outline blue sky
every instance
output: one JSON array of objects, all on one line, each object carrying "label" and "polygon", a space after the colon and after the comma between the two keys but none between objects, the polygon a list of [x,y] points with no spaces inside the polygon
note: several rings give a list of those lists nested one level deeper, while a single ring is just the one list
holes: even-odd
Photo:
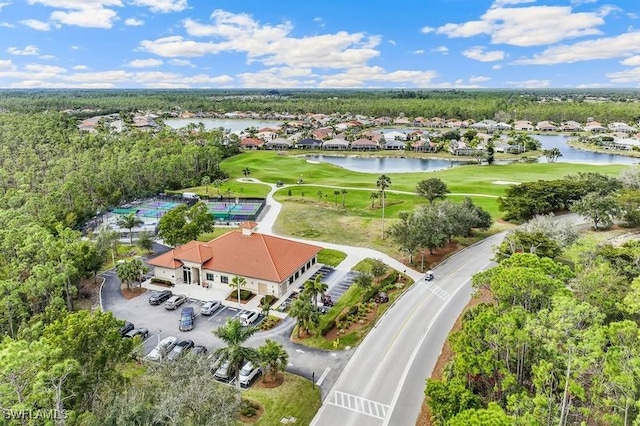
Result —
[{"label": "blue sky", "polygon": [[543,88],[640,87],[640,2],[636,0],[603,1],[595,0],[325,0],[320,2],[280,0],[0,0],[0,87],[7,88]]}]

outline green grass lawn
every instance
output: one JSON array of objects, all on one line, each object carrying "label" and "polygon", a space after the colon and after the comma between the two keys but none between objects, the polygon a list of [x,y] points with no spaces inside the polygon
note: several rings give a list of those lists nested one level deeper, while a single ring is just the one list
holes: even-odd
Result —
[{"label": "green grass lawn", "polygon": [[299,376],[285,372],[285,381],[281,386],[274,388],[260,388],[254,385],[250,390],[244,391],[242,396],[260,403],[266,410],[254,425],[259,426],[269,426],[281,424],[281,419],[287,417],[297,417],[296,425],[309,425],[311,421],[322,404],[319,387],[313,386],[312,382]]},{"label": "green grass lawn", "polygon": [[341,263],[347,256],[346,253],[336,250],[324,248],[318,254],[318,262],[322,264],[334,267]]}]

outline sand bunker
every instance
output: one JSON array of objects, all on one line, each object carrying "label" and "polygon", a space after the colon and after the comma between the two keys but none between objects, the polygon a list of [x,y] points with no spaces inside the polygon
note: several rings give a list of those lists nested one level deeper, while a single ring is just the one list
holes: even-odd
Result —
[{"label": "sand bunker", "polygon": [[491,183],[498,185],[517,185],[521,183],[522,182],[517,182],[509,181],[497,180],[499,181],[494,181]]}]

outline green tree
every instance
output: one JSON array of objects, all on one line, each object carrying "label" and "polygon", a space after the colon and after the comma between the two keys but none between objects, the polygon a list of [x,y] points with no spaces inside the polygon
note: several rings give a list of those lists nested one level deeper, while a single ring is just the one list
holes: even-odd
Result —
[{"label": "green tree", "polygon": [[221,195],[220,190],[220,188],[224,182],[223,180],[219,179],[215,179],[212,183],[212,185],[217,189],[217,193],[219,197]]},{"label": "green tree", "polygon": [[318,296],[323,294],[328,289],[328,285],[321,281],[323,276],[319,274],[312,280],[307,280],[304,284],[304,292],[308,294],[313,302],[317,307],[318,300]]},{"label": "green tree", "polygon": [[197,239],[200,234],[213,231],[215,220],[204,202],[200,201],[190,207],[183,204],[169,211],[159,220],[158,227],[158,235],[165,243],[171,246],[179,245]]},{"label": "green tree", "polygon": [[292,303],[289,312],[289,316],[296,319],[298,330],[298,338],[302,329],[308,334],[310,329],[319,323],[319,313],[317,307],[314,306],[309,296],[302,293]]},{"label": "green tree", "polygon": [[545,149],[543,150],[543,154],[549,163],[555,163],[559,157],[562,157],[562,154],[559,148],[553,148],[549,149]]},{"label": "green tree", "polygon": [[143,231],[139,233],[138,238],[136,245],[142,250],[146,251],[147,253],[151,253],[153,249],[153,245],[154,243],[153,238],[153,234],[148,231]]},{"label": "green tree", "polygon": [[371,192],[369,197],[371,200],[371,207],[373,210],[374,206],[375,200],[379,198],[379,196],[378,192]]},{"label": "green tree", "polygon": [[251,171],[249,167],[245,167],[242,172],[243,172],[243,174],[246,180],[247,177],[248,178],[251,173]]},{"label": "green tree", "polygon": [[543,257],[547,257],[553,259],[557,257],[562,251],[561,247],[550,237],[540,232],[524,232],[518,229],[509,233],[498,247],[496,253],[496,259],[499,260],[509,257],[516,253],[531,253]]},{"label": "green tree", "polygon": [[246,361],[251,361],[256,365],[260,365],[260,359],[256,349],[243,346],[246,341],[258,331],[258,328],[253,326],[243,327],[239,320],[228,318],[225,324],[217,328],[214,333],[217,337],[221,339],[226,346],[213,351],[219,365],[225,362],[229,362],[231,374],[235,377],[236,388],[238,392],[238,397],[240,397],[240,385],[239,376],[242,365]]},{"label": "green tree", "polygon": [[235,275],[229,283],[229,285],[232,289],[236,290],[236,295],[239,308],[240,307],[241,301],[241,296],[240,294],[242,289],[245,287],[247,283],[245,278],[240,276]]},{"label": "green tree", "polygon": [[342,196],[342,207],[345,208],[345,197],[347,193],[347,190],[342,188],[340,192]]},{"label": "green tree", "polygon": [[266,339],[264,344],[257,348],[257,353],[260,360],[260,364],[264,370],[263,381],[267,381],[267,376],[274,377],[279,373],[285,370],[288,364],[289,355],[281,344],[270,339]]},{"label": "green tree", "polygon": [[380,189],[380,195],[382,211],[382,222],[381,220],[382,228],[382,234],[381,238],[384,239],[385,230],[384,229],[384,219],[385,197],[385,191],[391,184],[391,180],[388,176],[383,174],[377,178],[376,186]]},{"label": "green tree", "polygon": [[93,406],[99,391],[104,388],[121,382],[123,378],[120,366],[123,361],[130,359],[133,343],[132,339],[122,339],[118,330],[122,323],[110,313],[82,311],[77,311],[64,317],[46,327],[42,337],[44,343],[58,350],[51,361],[58,363],[71,359],[76,361],[79,368],[78,373],[68,378],[68,393],[73,396],[70,400],[69,406],[79,410],[90,410]]},{"label": "green tree", "polygon": [[413,255],[418,249],[423,247],[423,240],[418,232],[418,217],[415,213],[401,212],[400,211],[399,216],[400,221],[391,225],[388,230],[388,234],[394,243],[398,244],[401,250],[406,251],[409,256],[409,263],[413,263]]},{"label": "green tree", "polygon": [[425,390],[426,399],[429,406],[432,418],[438,424],[447,424],[448,420],[460,413],[470,409],[480,408],[480,401],[470,390],[466,388],[463,382],[457,379],[442,381],[427,379],[427,384]]},{"label": "green tree", "polygon": [[360,272],[354,279],[354,284],[365,289],[366,289],[370,288],[373,284],[373,275],[369,273],[365,272]]},{"label": "green tree", "polygon": [[335,205],[337,208],[338,202],[338,198],[341,193],[339,190],[334,190],[334,193],[333,191],[335,198]]},{"label": "green tree", "polygon": [[618,216],[620,212],[620,208],[615,197],[611,195],[604,196],[596,192],[592,192],[585,195],[581,200],[577,201],[571,206],[570,210],[593,221],[595,230],[608,229],[613,225],[613,219]]},{"label": "green tree", "polygon": [[116,265],[116,272],[119,279],[126,284],[128,289],[131,289],[133,282],[140,279],[146,272],[147,268],[141,259],[133,259],[129,261],[122,261]]},{"label": "green tree", "polygon": [[444,199],[450,191],[445,183],[441,179],[437,178],[428,178],[430,179],[423,180],[419,182],[416,187],[416,192],[421,196],[429,200],[430,204],[436,199]]},{"label": "green tree", "polygon": [[201,181],[201,185],[204,186],[205,186],[205,192],[208,197],[208,186],[211,184],[211,180],[210,176],[206,175],[202,177]]},{"label": "green tree", "polygon": [[133,245],[133,240],[132,229],[135,227],[140,225],[144,223],[142,219],[138,218],[134,212],[118,217],[117,222],[118,226],[129,230],[130,245]]},{"label": "green tree", "polygon": [[371,273],[372,273],[374,277],[379,278],[383,276],[387,273],[388,268],[386,264],[380,260],[378,259],[372,259],[371,264]]}]

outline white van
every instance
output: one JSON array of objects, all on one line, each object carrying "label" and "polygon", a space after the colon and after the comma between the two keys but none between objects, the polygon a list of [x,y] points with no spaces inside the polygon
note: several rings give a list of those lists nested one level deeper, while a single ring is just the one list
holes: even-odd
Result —
[{"label": "white van", "polygon": [[254,366],[252,362],[248,361],[250,362],[245,363],[240,372],[239,377],[240,385],[244,387],[248,387],[256,377],[260,374],[261,370],[259,367]]},{"label": "white van", "polygon": [[190,199],[199,199],[199,197],[197,194],[189,192],[185,192],[182,194],[183,198]]}]

